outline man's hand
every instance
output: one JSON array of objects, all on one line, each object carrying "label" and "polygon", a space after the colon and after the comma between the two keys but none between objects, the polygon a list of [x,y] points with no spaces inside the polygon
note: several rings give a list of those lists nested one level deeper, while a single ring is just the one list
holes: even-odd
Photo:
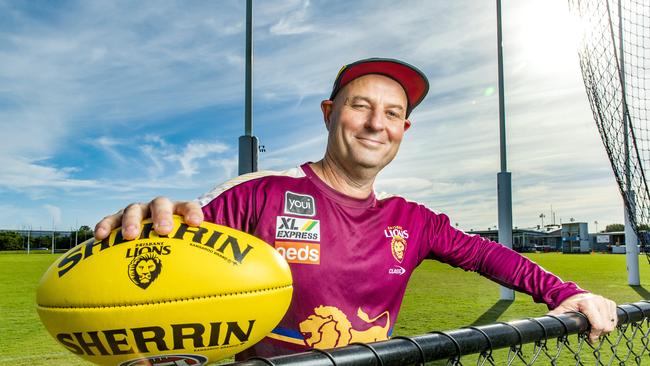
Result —
[{"label": "man's hand", "polygon": [[568,312],[581,312],[586,316],[591,326],[591,330],[589,334],[589,341],[592,343],[598,342],[600,336],[608,334],[615,329],[618,322],[616,303],[599,295],[588,293],[584,293],[570,297],[565,300],[557,307],[548,313],[548,315],[558,315]]},{"label": "man's hand", "polygon": [[140,234],[140,225],[141,221],[149,217],[153,218],[154,231],[160,235],[166,235],[170,233],[173,227],[173,222],[172,215],[175,214],[183,216],[186,223],[191,226],[196,226],[200,225],[204,218],[201,208],[196,202],[173,202],[165,197],[157,197],[147,204],[139,203],[134,203],[129,205],[124,209],[112,215],[104,217],[95,227],[94,235],[97,240],[101,240],[109,236],[110,232],[114,229],[120,226],[122,227],[122,234],[125,239],[130,240],[134,239]]}]

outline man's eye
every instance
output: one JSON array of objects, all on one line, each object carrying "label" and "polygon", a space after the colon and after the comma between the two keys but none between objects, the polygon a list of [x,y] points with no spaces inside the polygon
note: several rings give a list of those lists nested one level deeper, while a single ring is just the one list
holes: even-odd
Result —
[{"label": "man's eye", "polygon": [[401,117],[399,113],[395,111],[387,111],[386,113],[389,118],[399,118]]}]

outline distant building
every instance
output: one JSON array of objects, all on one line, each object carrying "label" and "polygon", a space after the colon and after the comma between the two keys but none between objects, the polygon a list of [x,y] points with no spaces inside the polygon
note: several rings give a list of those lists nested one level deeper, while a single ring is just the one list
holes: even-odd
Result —
[{"label": "distant building", "polygon": [[[588,233],[588,224],[585,222],[570,222],[559,225],[547,225],[542,231],[538,225],[537,230],[528,228],[524,229],[514,228],[512,241],[513,245],[513,249],[519,252],[537,252],[560,251],[564,253],[588,253],[592,252],[621,253],[625,253],[625,232],[614,232]],[[498,241],[498,230],[474,230],[467,232],[470,234],[475,234],[493,241]],[[650,232],[641,234],[650,236]]]},{"label": "distant building", "polygon": [[[617,254],[626,252],[625,235],[625,231],[620,231],[616,232],[602,232],[594,234],[591,234],[591,245],[594,251],[601,252],[608,252]],[[640,233],[646,237],[646,242],[650,242],[650,233],[643,231]],[[650,248],[645,248],[645,251],[650,251]],[[640,252],[644,251],[642,247]]]},{"label": "distant building", "polygon": [[560,225],[555,225],[556,227],[553,231],[548,231],[546,237],[544,238],[545,242],[545,246],[549,248],[553,248],[553,251],[561,251],[562,247],[562,231]]},{"label": "distant building", "polygon": [[562,224],[561,232],[562,248],[562,253],[588,253],[592,251],[590,243],[590,237],[588,231],[588,224],[585,222],[571,222]]},{"label": "distant building", "polygon": [[[548,251],[553,251],[557,250],[556,247],[552,247],[548,245],[546,238],[548,234],[542,231],[530,229],[520,229],[516,228],[512,230],[513,236],[512,241],[513,245],[513,249],[519,252]],[[498,230],[478,230],[476,231],[470,231],[467,233],[478,235],[493,241],[498,241]]]}]

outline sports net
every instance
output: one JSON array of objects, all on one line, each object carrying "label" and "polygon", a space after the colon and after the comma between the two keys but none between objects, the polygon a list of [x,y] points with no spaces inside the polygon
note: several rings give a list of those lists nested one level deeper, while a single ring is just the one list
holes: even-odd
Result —
[{"label": "sports net", "polygon": [[577,20],[582,35],[579,51],[581,69],[591,108],[627,209],[630,214],[630,221],[641,243],[641,248],[650,262],[650,241],[647,233],[650,220],[650,195],[647,177],[650,172],[650,138],[649,111],[650,105],[647,92],[650,87],[650,11],[650,0],[569,0],[569,5]]},{"label": "sports net", "polygon": [[340,348],[327,350],[315,350],[291,355],[268,358],[254,358],[231,365],[244,366],[282,365],[337,366],[381,365],[386,366],[423,365],[562,365],[650,365],[650,302],[643,301],[618,306],[618,325],[616,330],[596,343],[589,343],[586,336],[589,330],[589,324],[585,316],[579,313],[563,314],[559,316],[548,316],[453,330],[410,337],[394,337],[390,340],[365,344],[359,343]]}]

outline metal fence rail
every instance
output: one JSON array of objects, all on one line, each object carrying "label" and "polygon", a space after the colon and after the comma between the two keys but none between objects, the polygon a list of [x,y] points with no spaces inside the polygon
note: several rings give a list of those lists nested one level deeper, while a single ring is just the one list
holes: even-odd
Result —
[{"label": "metal fence rail", "polygon": [[418,365],[434,361],[441,365],[461,365],[465,364],[490,365],[650,365],[650,302],[643,301],[618,306],[618,325],[616,330],[596,344],[588,343],[586,335],[590,325],[582,313],[571,313],[558,316],[548,316],[453,330],[444,332],[436,332],[410,337],[397,336],[387,341],[365,344],[353,344],[341,348],[326,350],[315,350],[291,355],[268,358],[254,358],[230,365],[247,366],[276,365],[294,365],[317,366],[345,365],[350,366],[372,365],[385,366]]}]

